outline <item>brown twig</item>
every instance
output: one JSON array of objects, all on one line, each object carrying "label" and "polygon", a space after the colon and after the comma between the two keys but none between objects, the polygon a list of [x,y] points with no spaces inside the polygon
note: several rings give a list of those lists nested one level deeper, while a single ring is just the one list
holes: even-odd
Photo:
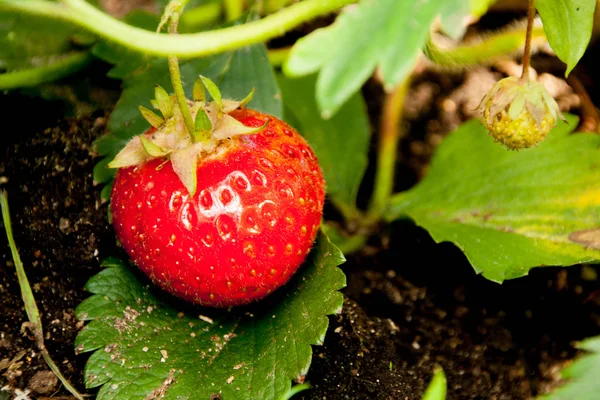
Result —
[{"label": "brown twig", "polygon": [[578,96],[581,102],[581,119],[578,131],[581,132],[587,132],[600,133],[599,129],[600,121],[600,114],[589,95],[583,84],[577,76],[572,72],[567,78],[567,82]]},{"label": "brown twig", "polygon": [[528,15],[526,35],[525,46],[524,50],[523,63],[523,68],[521,77],[521,81],[529,81],[529,70],[530,66],[531,50],[532,34],[536,10],[535,9],[535,0],[529,0],[528,7]]}]

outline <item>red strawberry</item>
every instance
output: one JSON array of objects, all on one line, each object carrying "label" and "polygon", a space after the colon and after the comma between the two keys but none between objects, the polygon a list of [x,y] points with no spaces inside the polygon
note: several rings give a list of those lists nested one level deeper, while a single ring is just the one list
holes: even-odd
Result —
[{"label": "red strawberry", "polygon": [[[192,113],[196,113],[196,127],[202,127],[202,117],[208,116],[212,126],[212,139],[194,144],[169,143],[183,129],[177,106],[159,104],[166,121],[146,109],[142,111],[158,129],[148,131],[143,139],[133,139],[111,166],[121,167],[117,172],[113,187],[111,209],[117,237],[134,262],[156,283],[173,294],[193,302],[209,306],[227,306],[243,304],[264,297],[285,283],[303,262],[311,247],[318,230],[324,201],[324,183],[322,174],[314,154],[304,139],[291,127],[274,117],[252,110],[240,108],[238,103],[216,102],[207,104],[199,100],[192,107]],[[236,122],[227,120],[227,115],[242,123],[235,128],[249,133],[224,135]],[[157,91],[158,103],[165,99],[160,87]],[[193,164],[192,160],[198,160],[193,172],[184,166]],[[165,129],[170,134],[175,136],[160,136]],[[184,153],[195,146],[201,146],[190,153]]]}]

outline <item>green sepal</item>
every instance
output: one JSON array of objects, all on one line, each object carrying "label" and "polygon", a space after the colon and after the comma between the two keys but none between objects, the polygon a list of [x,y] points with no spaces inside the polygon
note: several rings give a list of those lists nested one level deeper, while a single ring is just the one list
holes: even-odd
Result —
[{"label": "green sepal", "polygon": [[240,101],[239,107],[246,106],[252,99],[255,93],[255,88],[253,88],[250,92],[245,98]]},{"label": "green sepal", "polygon": [[204,86],[209,93],[216,104],[217,104],[219,112],[220,114],[222,111],[222,96],[220,91],[216,84],[209,78],[204,76],[200,75],[200,78]]},{"label": "green sepal", "polygon": [[140,135],[134,136],[106,167],[111,168],[123,168],[141,164],[152,158],[145,150],[140,139]]},{"label": "green sepal", "polygon": [[195,82],[193,88],[193,100],[196,102],[203,102],[206,100],[205,87],[200,77]]},{"label": "green sepal", "polygon": [[164,119],[159,116],[149,109],[143,106],[138,107],[142,115],[150,124],[152,126],[157,129],[165,123]]},{"label": "green sepal", "polygon": [[211,132],[213,127],[211,122],[204,108],[200,108],[196,113],[195,122],[195,127],[196,135],[203,136]]},{"label": "green sepal", "polygon": [[222,140],[236,136],[242,135],[253,134],[257,133],[266,128],[270,120],[267,120],[261,127],[250,127],[246,126],[232,117],[226,114],[224,114],[218,124],[217,127],[213,133],[213,138],[218,140]]},{"label": "green sepal", "polygon": [[171,118],[173,115],[173,103],[171,98],[167,92],[162,86],[156,85],[155,88],[155,98],[159,108],[165,119]]},{"label": "green sepal", "polygon": [[140,135],[140,140],[144,149],[150,156],[155,157],[161,157],[167,155],[170,151],[159,146],[153,143],[147,139],[144,135]]},{"label": "green sepal", "polygon": [[160,110],[158,103],[155,99],[151,99],[150,102],[150,103],[155,110]]},{"label": "green sepal", "polygon": [[514,120],[518,118],[518,117],[525,108],[526,97],[522,96],[517,96],[512,102],[509,106],[508,113],[510,118]]},{"label": "green sepal", "polygon": [[202,148],[202,143],[198,143],[187,148],[173,152],[170,157],[174,173],[175,172],[186,188],[191,196],[195,195],[197,188],[197,167],[198,155]]}]

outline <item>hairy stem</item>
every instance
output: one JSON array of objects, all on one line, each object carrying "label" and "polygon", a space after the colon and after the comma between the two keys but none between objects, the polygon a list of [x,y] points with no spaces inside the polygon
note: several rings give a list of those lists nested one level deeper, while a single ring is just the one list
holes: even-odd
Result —
[{"label": "hairy stem", "polygon": [[372,222],[378,221],[388,205],[391,194],[392,195],[394,179],[394,173],[398,143],[404,132],[400,125],[403,113],[403,108],[410,83],[410,78],[407,78],[390,93],[387,94],[384,100],[383,109],[380,125],[379,140],[377,158],[377,165],[374,191],[368,211],[368,219]]},{"label": "hairy stem", "polygon": [[525,46],[523,58],[523,68],[521,77],[521,81],[529,81],[529,77],[530,61],[531,51],[532,33],[535,15],[536,12],[535,7],[535,0],[529,0],[528,5],[528,16],[526,33]]},{"label": "hairy stem", "polygon": [[176,56],[169,56],[168,59],[169,70],[174,91],[181,113],[183,117],[186,129],[193,139],[195,136],[195,132],[194,125],[191,113],[187,103],[182,83],[178,60]]},{"label": "hairy stem", "polygon": [[[195,129],[194,124],[190,110],[188,106],[182,82],[178,59],[175,55],[168,55],[168,65],[173,88],[184,122],[186,128],[190,136],[194,141],[195,135]],[[179,20],[184,8],[189,1],[190,0],[172,0],[167,6],[163,17],[163,21],[168,21],[169,27],[169,35],[178,35],[178,28]],[[157,29],[160,30],[161,26]]]},{"label": "hairy stem", "polygon": [[54,61],[46,65],[0,74],[0,90],[8,90],[17,88],[37,86],[41,84],[58,80],[85,68],[93,58],[89,52],[78,52],[58,58]]},{"label": "hairy stem", "polygon": [[50,356],[44,344],[44,337],[41,319],[30,284],[29,284],[13,235],[6,191],[0,191],[0,205],[4,226],[15,267],[23,301],[24,302],[25,310],[29,320],[33,326],[33,331],[37,345],[42,355],[50,369],[54,372],[68,391],[78,400],[83,400],[83,397],[67,379],[62,374],[59,369]]},{"label": "hairy stem", "polygon": [[[426,57],[436,64],[441,66],[454,67],[468,66],[484,64],[490,64],[502,57],[505,57],[522,49],[524,41],[525,28],[518,28],[512,30],[498,33],[473,44],[465,44],[449,48],[441,48],[431,36],[424,50]],[[546,37],[542,27],[532,29],[532,45],[540,46],[546,43]]]},{"label": "hairy stem", "polygon": [[106,14],[89,4],[84,0],[62,0],[58,3],[41,0],[0,0],[0,9],[7,9],[69,21],[130,49],[158,56],[174,55],[183,58],[200,57],[229,51],[252,44],[263,42],[282,35],[286,32],[316,17],[333,12],[346,5],[356,2],[358,0],[306,0],[292,5],[276,13],[246,24],[204,32],[175,36],[156,33],[133,27]]}]

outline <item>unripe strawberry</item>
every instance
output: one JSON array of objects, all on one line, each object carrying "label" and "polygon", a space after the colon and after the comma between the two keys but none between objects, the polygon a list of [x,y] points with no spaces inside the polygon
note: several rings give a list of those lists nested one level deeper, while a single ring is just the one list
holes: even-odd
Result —
[{"label": "unripe strawberry", "polygon": [[555,125],[558,118],[562,116],[556,102],[541,83],[525,81],[515,77],[509,77],[498,81],[481,102],[480,109],[483,115],[483,122],[490,134],[496,141],[500,142],[510,149],[515,150],[528,148],[541,142]]}]

